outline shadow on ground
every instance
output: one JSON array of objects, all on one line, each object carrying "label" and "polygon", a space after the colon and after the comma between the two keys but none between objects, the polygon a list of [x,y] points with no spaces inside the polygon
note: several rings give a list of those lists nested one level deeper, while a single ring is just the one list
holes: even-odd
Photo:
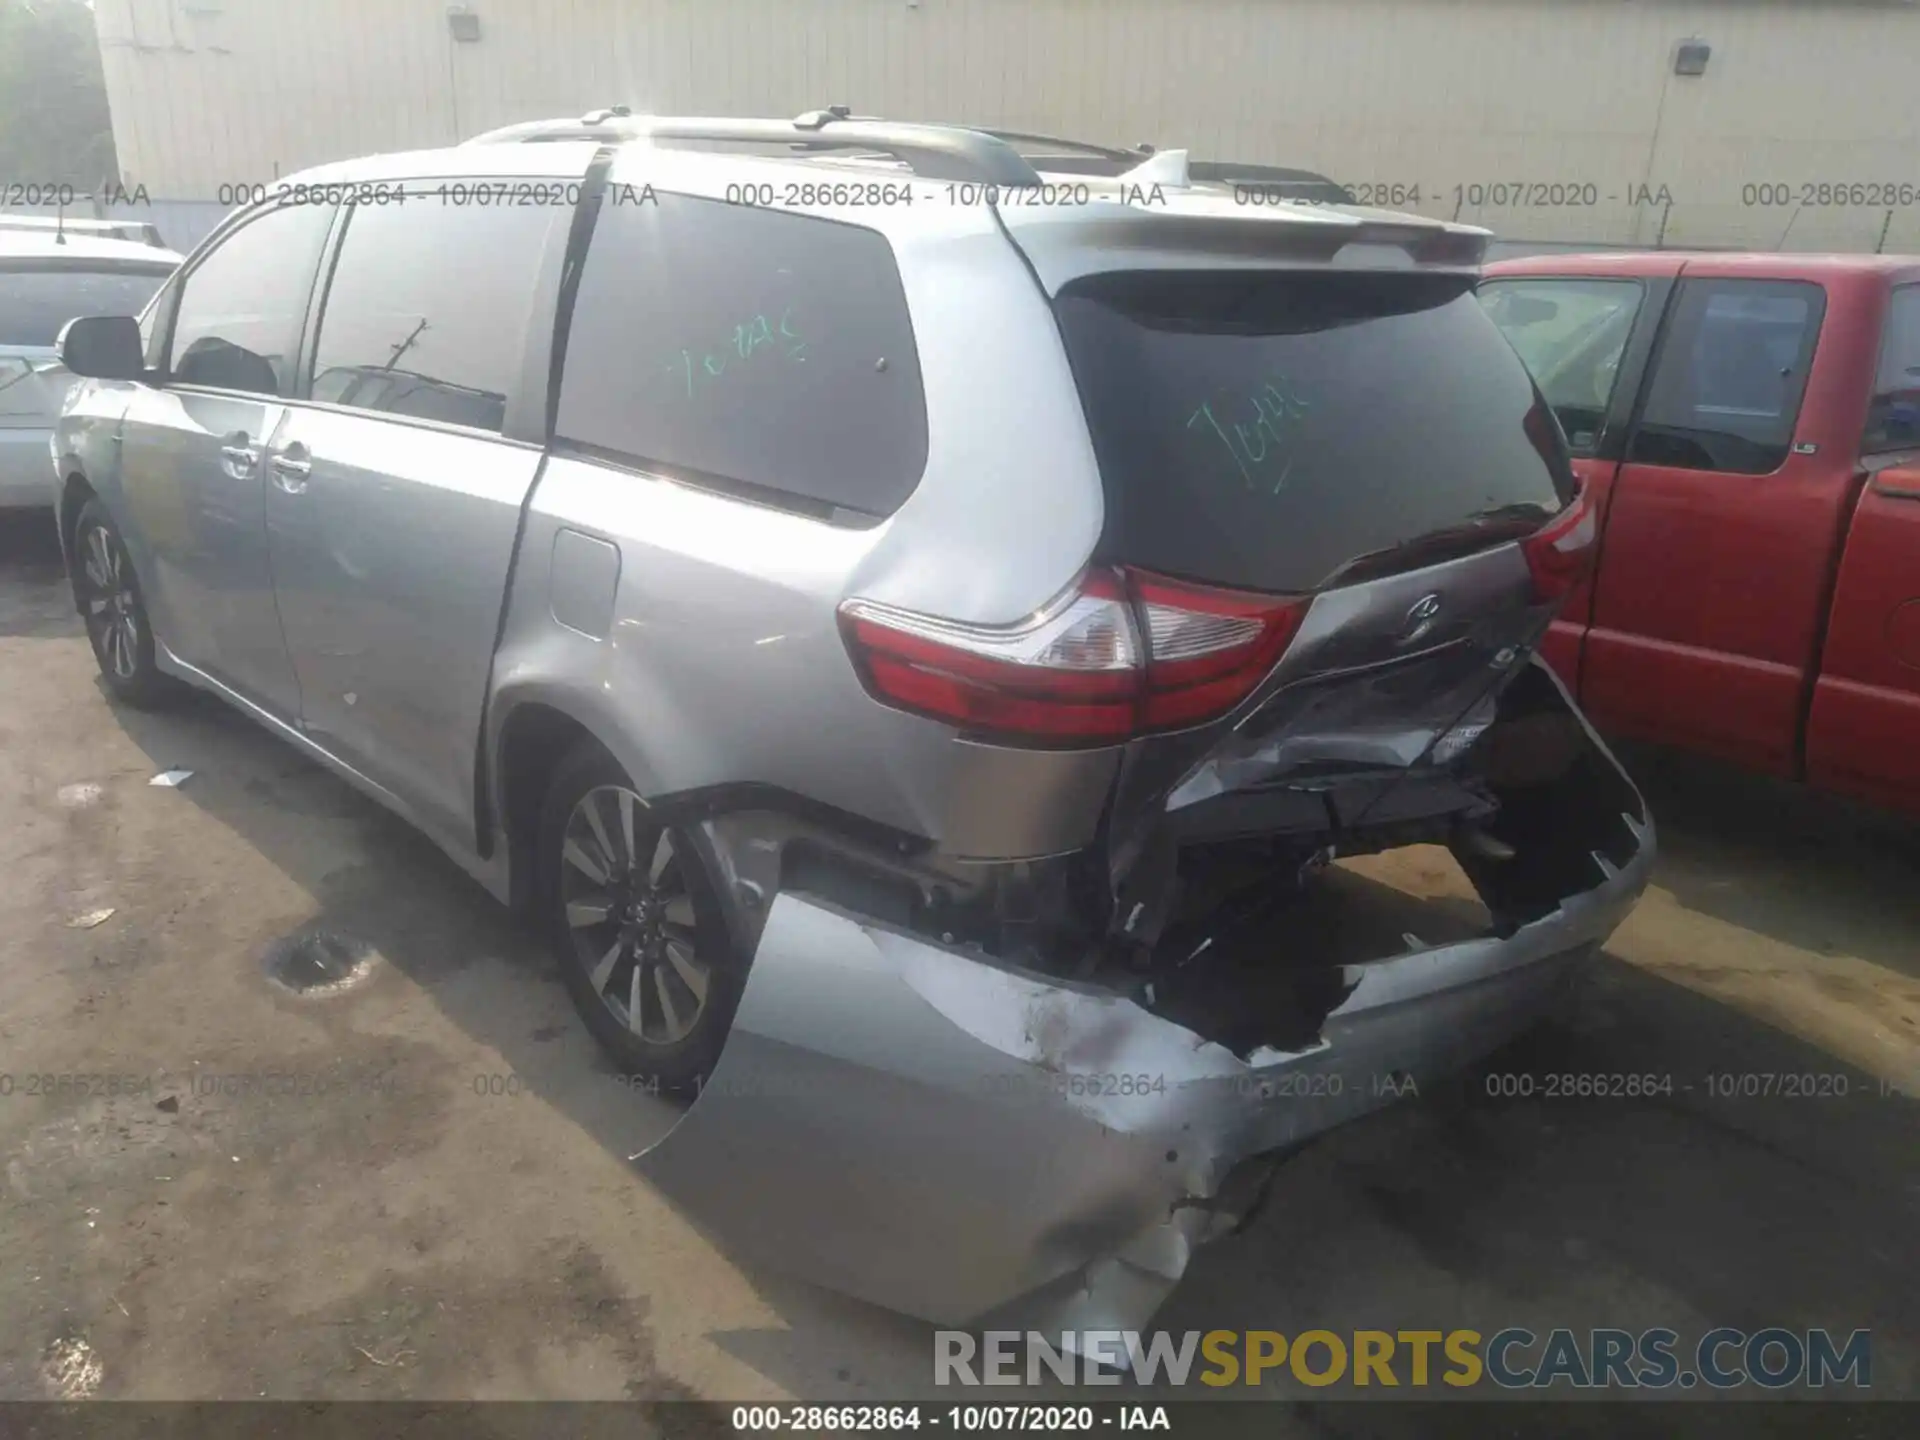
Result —
[{"label": "shadow on ground", "polygon": [[9,582],[0,593],[0,637],[39,638],[82,634],[82,628],[66,584],[56,527],[50,510],[44,515],[34,511],[0,512],[0,576]]},{"label": "shadow on ground", "polygon": [[[1920,1109],[1799,1041],[1671,984],[1603,958],[1569,1019],[1539,1028],[1444,1088],[1326,1135],[1282,1166],[1265,1209],[1245,1231],[1204,1248],[1154,1324],[1168,1331],[1477,1329],[1484,1337],[1506,1329],[1676,1329],[1683,1368],[1692,1368],[1687,1347],[1715,1326],[1872,1331],[1874,1398],[1920,1398],[1912,1357],[1920,1354],[1920,1149],[1912,1143]],[[1291,1400],[1279,1433],[1398,1437],[1505,1434],[1497,1413],[1473,1405],[1444,1420],[1425,1410],[1366,1402],[1417,1399],[1402,1358],[1400,1391],[1312,1390],[1275,1371],[1257,1387],[1117,1387],[1080,1393],[1095,1399]],[[1696,1405],[1566,1406],[1551,1430],[1566,1437],[1899,1433],[1836,1423],[1833,1415],[1802,1406],[1805,1432],[1785,1415],[1741,1407],[1706,1419]],[[790,1327],[715,1335],[716,1342],[785,1386],[818,1374],[819,1346]],[[1822,1098],[1728,1098],[1716,1089],[1740,1074],[1834,1076]],[[1648,1076],[1655,1094],[1578,1099],[1555,1091],[1573,1076]],[[763,1285],[762,1296],[783,1312],[807,1299],[792,1281]],[[1491,1385],[1454,1393],[1435,1383],[1425,1398],[1488,1399]],[[980,1404],[1009,1392],[972,1390],[954,1398]],[[1664,1392],[1672,1400],[1707,1398],[1705,1387]],[[856,1365],[846,1398],[863,1398]],[[1538,1360],[1538,1345],[1515,1352],[1517,1361]],[[1575,1399],[1562,1381],[1545,1398]]]},{"label": "shadow on ground", "polygon": [[1655,881],[1688,908],[1800,948],[1824,954],[1849,953],[1912,977],[1920,977],[1920,820],[1868,808],[1791,782],[1750,774],[1719,762],[1639,744],[1616,747],[1645,795],[1659,826],[1662,853]]}]

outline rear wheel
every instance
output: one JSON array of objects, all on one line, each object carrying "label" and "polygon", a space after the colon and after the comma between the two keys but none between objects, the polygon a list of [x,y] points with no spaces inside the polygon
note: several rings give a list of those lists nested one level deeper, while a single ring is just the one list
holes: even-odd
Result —
[{"label": "rear wheel", "polygon": [[113,697],[141,708],[163,702],[175,687],[156,665],[153,634],[133,565],[116,525],[97,498],[84,503],[75,523],[72,546],[75,593],[101,675]]},{"label": "rear wheel", "polygon": [[677,1092],[697,1087],[717,1060],[737,1007],[741,978],[731,956],[717,894],[706,867],[684,829],[659,821],[616,762],[598,746],[586,746],[563,762],[549,790],[540,825],[541,902],[549,940],[574,1003],[594,1036],[621,1067]]}]

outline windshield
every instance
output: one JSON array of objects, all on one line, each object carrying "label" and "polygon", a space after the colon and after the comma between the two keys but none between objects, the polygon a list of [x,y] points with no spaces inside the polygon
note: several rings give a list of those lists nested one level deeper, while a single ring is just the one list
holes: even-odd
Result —
[{"label": "windshield", "polygon": [[1300,591],[1317,588],[1364,556],[1377,574],[1381,556],[1402,556],[1405,568],[1440,558],[1430,541],[1443,536],[1454,554],[1533,528],[1567,502],[1574,486],[1562,439],[1519,359],[1481,310],[1464,276],[1203,273],[1095,276],[1063,290],[1057,308],[1100,460],[1109,508],[1104,544],[1110,558],[1174,575],[1257,590]]},{"label": "windshield", "polygon": [[51,348],[67,320],[90,315],[137,315],[171,271],[172,266],[87,268],[62,264],[0,269],[0,343]]}]

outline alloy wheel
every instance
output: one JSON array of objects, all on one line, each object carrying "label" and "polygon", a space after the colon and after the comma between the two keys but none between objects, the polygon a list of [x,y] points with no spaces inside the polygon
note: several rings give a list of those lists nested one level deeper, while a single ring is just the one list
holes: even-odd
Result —
[{"label": "alloy wheel", "polygon": [[105,526],[93,525],[82,536],[82,572],[87,586],[83,606],[87,626],[97,652],[115,675],[124,680],[134,679],[139,663],[140,618],[139,601],[132,587],[131,572],[118,541]]},{"label": "alloy wheel", "polygon": [[647,1044],[668,1045],[686,1038],[704,1014],[711,986],[713,968],[697,954],[697,917],[689,879],[694,861],[677,831],[646,820],[646,803],[636,792],[617,785],[590,789],[574,806],[563,833],[560,894],[576,962],[583,968],[595,993],[628,1031]]}]

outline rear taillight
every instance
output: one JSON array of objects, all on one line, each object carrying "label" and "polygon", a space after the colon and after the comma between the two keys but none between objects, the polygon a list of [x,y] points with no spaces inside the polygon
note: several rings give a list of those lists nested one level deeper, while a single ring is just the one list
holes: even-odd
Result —
[{"label": "rear taillight", "polygon": [[1140,728],[1146,731],[1185,727],[1220,717],[1239,705],[1272,669],[1295,636],[1312,597],[1257,595],[1168,580],[1135,571],[1126,574],[1148,634],[1148,662],[1141,704]]},{"label": "rear taillight", "polygon": [[984,627],[959,624],[854,599],[839,607],[847,643],[872,693],[895,706],[943,718],[968,730],[1027,735],[1065,741],[1122,738],[1132,730],[1142,654],[1127,599],[1113,576],[1095,573],[1065,599],[1027,622],[1011,627]]},{"label": "rear taillight", "polygon": [[1520,543],[1531,573],[1536,604],[1554,602],[1563,599],[1593,569],[1597,528],[1590,503],[1584,489],[1561,514]]},{"label": "rear taillight", "polygon": [[1069,594],[1028,621],[1009,627],[973,626],[852,599],[839,608],[846,641],[869,692],[888,705],[941,719],[974,733],[1066,745],[1112,743],[1143,732],[1187,727],[1221,717],[1243,701],[1272,669],[1297,631],[1311,597],[1272,597],[1189,584],[1134,571],[1094,570]]}]

